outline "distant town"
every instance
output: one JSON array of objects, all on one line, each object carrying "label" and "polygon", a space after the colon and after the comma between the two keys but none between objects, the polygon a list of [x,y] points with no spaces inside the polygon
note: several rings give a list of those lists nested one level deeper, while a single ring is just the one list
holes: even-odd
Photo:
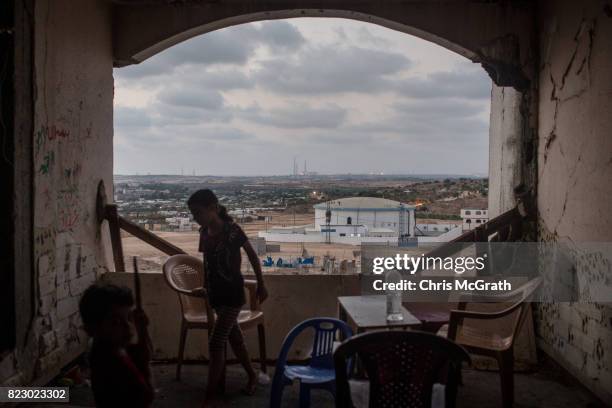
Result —
[{"label": "distant town", "polygon": [[461,208],[487,208],[488,179],[474,177],[411,175],[307,175],[248,177],[157,175],[115,175],[115,199],[121,215],[153,231],[195,231],[198,227],[192,220],[185,203],[190,194],[200,188],[211,188],[235,218],[242,223],[266,219],[267,212],[304,215],[314,213],[314,204],[347,197],[375,197],[393,200],[415,206],[416,219],[441,220],[460,220]]}]

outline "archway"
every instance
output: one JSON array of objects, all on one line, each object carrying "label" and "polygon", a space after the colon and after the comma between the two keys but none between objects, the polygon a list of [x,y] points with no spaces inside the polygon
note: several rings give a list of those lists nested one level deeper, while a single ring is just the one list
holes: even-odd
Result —
[{"label": "archway", "polygon": [[115,66],[123,66],[140,62],[169,47],[194,36],[234,25],[257,21],[301,17],[331,17],[352,19],[373,23],[425,39],[457,53],[475,62],[481,62],[497,85],[526,89],[533,74],[534,62],[529,28],[533,23],[534,7],[512,2],[486,3],[461,2],[443,3],[425,1],[380,3],[361,2],[349,5],[342,1],[294,1],[290,0],[255,4],[236,2],[229,4],[214,3],[202,5],[195,2],[186,2],[182,4],[159,4],[155,1],[116,1],[114,33]]}]

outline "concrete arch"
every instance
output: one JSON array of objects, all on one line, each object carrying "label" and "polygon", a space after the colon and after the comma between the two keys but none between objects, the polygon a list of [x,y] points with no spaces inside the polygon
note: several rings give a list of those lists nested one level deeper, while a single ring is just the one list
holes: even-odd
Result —
[{"label": "concrete arch", "polygon": [[229,27],[253,22],[308,17],[344,18],[379,25],[397,31],[403,32],[437,44],[476,62],[479,62],[477,54],[468,49],[425,31],[375,16],[357,12],[342,10],[323,10],[304,9],[300,10],[282,10],[271,12],[263,12],[237,16],[219,20],[189,29],[171,36],[140,51],[132,56],[135,61],[140,62],[168,48],[194,37],[217,30]]},{"label": "concrete arch", "polygon": [[511,2],[477,2],[460,0],[440,2],[425,1],[353,2],[339,0],[317,1],[282,0],[262,2],[236,1],[214,3],[188,2],[177,4],[152,4],[126,5],[129,1],[114,5],[114,64],[118,67],[139,63],[171,46],[201,34],[236,25],[258,21],[304,17],[330,17],[351,19],[376,24],[430,41],[457,53],[475,62],[481,63],[497,85],[526,89],[533,72],[533,65],[528,26],[532,23],[533,8]]}]

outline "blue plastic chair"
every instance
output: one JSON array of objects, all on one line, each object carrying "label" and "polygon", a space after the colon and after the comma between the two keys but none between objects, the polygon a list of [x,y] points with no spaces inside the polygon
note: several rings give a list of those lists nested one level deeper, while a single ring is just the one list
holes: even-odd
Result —
[{"label": "blue plastic chair", "polygon": [[314,255],[313,257],[305,258],[302,260],[302,264],[305,265],[314,265]]},{"label": "blue plastic chair", "polygon": [[273,259],[269,256],[264,260],[261,262],[263,262],[263,266],[270,267],[274,265],[274,263]]},{"label": "blue plastic chair", "polygon": [[[278,357],[271,389],[270,408],[280,408],[283,390],[286,385],[292,384],[294,380],[300,380],[300,408],[310,407],[310,390],[315,389],[323,389],[329,391],[335,398],[335,372],[333,356],[333,344],[339,331],[343,340],[352,336],[352,330],[346,323],[334,318],[312,318],[304,321],[293,328],[285,338]],[[315,332],[310,361],[308,365],[287,365],[287,356],[295,339],[307,328],[313,328]],[[350,363],[348,368],[349,372],[352,367]]]}]

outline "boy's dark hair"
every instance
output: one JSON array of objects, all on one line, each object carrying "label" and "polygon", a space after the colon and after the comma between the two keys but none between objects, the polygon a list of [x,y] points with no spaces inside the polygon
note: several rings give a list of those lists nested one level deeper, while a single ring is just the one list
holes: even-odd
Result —
[{"label": "boy's dark hair", "polygon": [[79,308],[84,327],[87,333],[91,335],[96,326],[105,319],[113,306],[131,306],[135,303],[130,289],[126,287],[107,283],[94,283],[86,289],[79,303]]}]

